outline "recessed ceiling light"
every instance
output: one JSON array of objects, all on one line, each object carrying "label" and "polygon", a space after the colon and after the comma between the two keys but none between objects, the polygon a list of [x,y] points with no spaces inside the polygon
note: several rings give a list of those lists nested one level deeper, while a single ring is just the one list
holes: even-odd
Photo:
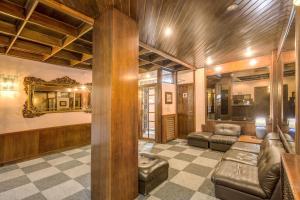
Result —
[{"label": "recessed ceiling light", "polygon": [[173,31],[170,27],[166,27],[164,32],[165,36],[170,37],[168,36],[172,35]]},{"label": "recessed ceiling light", "polygon": [[300,0],[294,0],[293,2],[295,6],[300,6]]},{"label": "recessed ceiling light", "polygon": [[151,78],[151,76],[148,72],[146,75],[146,78]]},{"label": "recessed ceiling light", "polygon": [[250,65],[253,66],[257,64],[257,63],[256,59],[252,59],[250,62]]},{"label": "recessed ceiling light", "polygon": [[215,72],[221,72],[222,71],[222,67],[221,66],[217,66],[214,68]]},{"label": "recessed ceiling light", "polygon": [[208,57],[206,61],[207,66],[208,65],[211,65],[213,63],[213,59],[212,61],[211,57]]},{"label": "recessed ceiling light", "polygon": [[236,3],[232,4],[231,5],[227,7],[227,11],[230,12],[235,10],[239,7],[238,4],[234,4]]},{"label": "recessed ceiling light", "polygon": [[251,48],[249,48],[251,47],[247,48],[245,54],[247,57],[251,57],[253,54],[253,52]]}]

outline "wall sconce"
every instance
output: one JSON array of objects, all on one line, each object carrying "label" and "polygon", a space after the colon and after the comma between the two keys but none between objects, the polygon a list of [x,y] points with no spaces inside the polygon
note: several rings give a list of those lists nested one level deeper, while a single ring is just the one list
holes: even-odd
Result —
[{"label": "wall sconce", "polygon": [[4,96],[11,96],[15,94],[17,92],[18,88],[18,76],[14,75],[8,75],[0,74],[0,94]]},{"label": "wall sconce", "polygon": [[256,133],[256,137],[260,139],[263,139],[266,133],[266,118],[260,117],[255,119]]}]

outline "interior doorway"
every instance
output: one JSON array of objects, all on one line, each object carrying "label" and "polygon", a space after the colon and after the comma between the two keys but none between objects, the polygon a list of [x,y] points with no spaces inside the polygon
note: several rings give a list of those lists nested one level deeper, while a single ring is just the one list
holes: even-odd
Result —
[{"label": "interior doorway", "polygon": [[155,140],[156,128],[155,130],[156,120],[156,87],[154,86],[144,86],[140,88],[141,96],[141,133],[140,135],[142,139],[148,139]]},{"label": "interior doorway", "polygon": [[177,90],[178,98],[177,96],[178,102],[177,106],[178,118],[178,137],[181,138],[186,138],[186,137],[189,133],[194,131],[194,126],[195,128],[194,121],[194,84],[185,84],[183,85],[179,85],[177,86]]}]

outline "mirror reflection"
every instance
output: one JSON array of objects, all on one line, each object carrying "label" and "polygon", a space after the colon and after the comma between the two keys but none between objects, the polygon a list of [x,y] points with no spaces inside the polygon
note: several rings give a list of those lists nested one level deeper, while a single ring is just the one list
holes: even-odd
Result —
[{"label": "mirror reflection", "polygon": [[223,74],[210,76],[207,77],[207,96],[208,108],[207,106],[208,119],[217,120],[249,121],[254,121],[258,117],[263,117],[269,119],[270,115],[270,82],[269,78],[270,76],[269,67],[259,68]]},{"label": "mirror reflection", "polygon": [[26,93],[28,94],[28,99],[25,104],[23,112],[24,117],[28,117],[29,118],[42,115],[43,114],[57,112],[69,112],[80,111],[91,112],[91,84],[80,84],[74,80],[70,79],[69,77],[65,77],[48,82],[42,80],[37,78],[31,77],[26,77],[24,81]]}]

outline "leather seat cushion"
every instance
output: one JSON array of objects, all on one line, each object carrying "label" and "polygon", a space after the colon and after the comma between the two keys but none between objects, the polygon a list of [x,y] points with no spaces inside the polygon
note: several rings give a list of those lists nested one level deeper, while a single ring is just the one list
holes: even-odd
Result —
[{"label": "leather seat cushion", "polygon": [[238,140],[238,137],[234,136],[220,135],[214,135],[212,136],[211,136],[210,140],[212,141],[210,142],[217,143],[226,144],[230,145],[234,143]]},{"label": "leather seat cushion", "polygon": [[260,186],[260,184],[258,178],[258,168],[255,166],[248,165],[236,162],[230,161],[222,161],[218,166],[214,172],[212,176],[212,180],[215,184],[234,189],[243,192],[254,195],[259,197],[264,198],[267,196]]},{"label": "leather seat cushion", "polygon": [[266,151],[262,157],[258,162],[258,176],[259,182],[261,186],[268,198],[270,198],[272,195],[274,189],[279,180],[280,176],[280,171],[281,153],[279,148],[274,146],[270,146],[270,147],[266,149]]},{"label": "leather seat cushion", "polygon": [[231,147],[232,148],[230,149],[243,151],[251,153],[259,154],[260,150],[260,146],[261,145],[257,144],[242,142],[238,142],[234,143]]},{"label": "leather seat cushion", "polygon": [[215,129],[214,134],[218,135],[235,136],[239,136],[241,132],[241,127],[239,125],[231,124],[226,124],[220,123],[215,125]]},{"label": "leather seat cushion", "polygon": [[257,161],[258,155],[256,154],[243,151],[235,150],[228,150],[223,156],[223,160],[226,160],[233,161],[237,162],[254,166],[257,166]]},{"label": "leather seat cushion", "polygon": [[202,140],[209,141],[211,136],[214,134],[210,132],[193,132],[189,134],[188,134],[187,138],[190,139],[197,139]]},{"label": "leather seat cushion", "polygon": [[149,181],[160,175],[160,173],[164,172],[164,171],[168,172],[169,165],[168,161],[165,160],[159,157],[152,154],[145,153],[141,153],[140,152],[138,161],[139,175],[139,180],[145,181]]}]

